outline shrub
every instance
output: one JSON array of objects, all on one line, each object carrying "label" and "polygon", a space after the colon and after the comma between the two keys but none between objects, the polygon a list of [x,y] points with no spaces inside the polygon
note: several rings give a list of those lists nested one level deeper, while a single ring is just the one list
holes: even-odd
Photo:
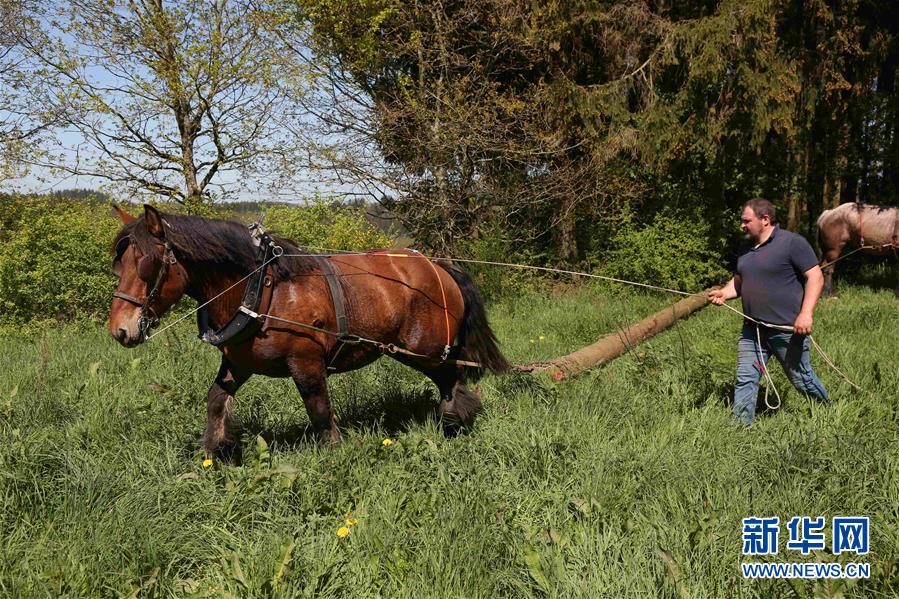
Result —
[{"label": "shrub", "polygon": [[[547,276],[534,270],[503,266],[462,262],[458,264],[471,276],[485,299],[494,300],[505,297],[512,297],[536,289]],[[530,252],[509,240],[502,226],[494,222],[481,227],[476,238],[463,241],[459,243],[460,254],[464,257],[481,261],[533,265],[544,263],[545,256]]]},{"label": "shrub", "polygon": [[605,255],[601,274],[623,279],[687,291],[697,291],[709,285],[722,282],[730,274],[723,266],[719,239],[714,235],[708,222],[698,214],[698,210],[679,210],[664,208],[643,227],[632,217],[626,217],[611,241],[611,249]]},{"label": "shrub", "polygon": [[310,204],[301,206],[273,205],[266,210],[265,226],[274,233],[316,250],[333,250],[360,251],[370,249],[390,247],[396,238],[389,232],[381,231],[365,218],[364,208],[343,206],[321,200],[317,200]]},{"label": "shrub", "polygon": [[104,317],[108,308],[111,290],[115,288],[115,278],[110,272],[110,245],[120,223],[108,216],[106,207],[93,206],[79,201],[52,200],[44,198],[16,198],[5,207],[0,247],[0,319],[10,323],[49,319],[73,319],[77,317]]}]

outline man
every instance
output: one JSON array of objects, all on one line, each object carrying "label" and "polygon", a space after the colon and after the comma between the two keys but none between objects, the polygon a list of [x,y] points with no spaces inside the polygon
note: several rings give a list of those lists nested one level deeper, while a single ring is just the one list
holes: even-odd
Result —
[{"label": "man", "polygon": [[809,357],[809,338],[813,323],[813,312],[823,288],[823,276],[814,251],[802,236],[781,229],[775,223],[775,207],[768,201],[757,197],[744,204],[740,225],[748,242],[741,250],[734,276],[723,288],[709,292],[708,299],[719,306],[731,298],[742,297],[743,313],[755,320],[766,324],[793,326],[793,332],[780,330],[745,319],[738,345],[738,359],[733,410],[734,416],[748,426],[754,419],[759,382],[766,364],[772,354],[778,359],[791,382],[798,390],[825,402],[828,398],[827,391],[812,369]]}]

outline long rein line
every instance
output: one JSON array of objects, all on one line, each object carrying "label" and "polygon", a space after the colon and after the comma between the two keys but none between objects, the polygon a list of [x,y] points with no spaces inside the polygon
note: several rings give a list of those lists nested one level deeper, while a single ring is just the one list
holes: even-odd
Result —
[{"label": "long rein line", "polygon": [[850,256],[855,253],[860,251],[869,250],[867,249],[882,250],[888,248],[894,248],[898,247],[892,243],[885,243],[887,244],[875,245],[869,244],[860,246],[846,253],[839,256],[833,260],[825,263],[821,266],[822,270],[827,268],[833,265],[839,261]]},{"label": "long rein line", "polygon": [[[684,296],[703,296],[705,292],[690,293],[670,288],[584,272],[514,263],[428,256],[419,252],[412,254],[397,253],[375,254],[309,246],[330,253],[290,253],[276,252],[250,273],[210,299],[154,333],[147,336],[146,341],[156,336],[191,316],[252,276],[271,262],[281,257],[327,257],[350,256],[378,256],[435,260],[445,260],[457,262],[509,267],[585,277],[661,291]],[[356,335],[352,335],[346,340],[351,343],[360,342],[374,345],[383,351],[408,355],[414,357],[434,359],[433,357],[422,355],[393,344],[388,344]],[[341,335],[336,332],[268,314],[258,314],[242,307],[243,311],[255,318],[267,318],[319,332],[340,339]],[[824,351],[810,333],[809,340],[828,365],[856,390],[863,389],[847,377]],[[724,307],[759,325],[792,332],[794,327],[786,325],[775,325],[756,320],[724,302]],[[446,360],[465,366],[481,367],[480,363],[464,360]],[[762,371],[768,376],[767,369],[763,364]]]},{"label": "long rein line", "polygon": [[[429,260],[449,260],[458,262],[510,267],[586,277],[651,289],[658,290],[689,297],[706,295],[704,291],[691,293],[669,288],[590,273],[553,268],[514,263],[428,256],[421,253],[415,254],[390,254],[397,257],[423,258]],[[861,387],[855,383],[844,373],[840,370],[811,334],[808,334],[810,341],[827,365],[840,375],[846,382],[859,391],[864,391]],[[775,325],[757,320],[747,315],[740,310],[724,303],[723,306],[744,318],[753,322],[758,326],[763,326],[790,332],[794,330],[792,326],[786,325]],[[308,246],[312,249],[322,250],[330,253],[325,255],[333,257],[350,255],[355,256],[364,256],[369,254],[362,252],[353,252],[330,248]],[[767,368],[763,364],[762,369],[778,398],[778,404],[774,409],[780,406],[780,397],[770,378]],[[290,254],[294,256],[320,255],[322,254]],[[832,265],[837,259],[824,266]],[[855,251],[868,248],[866,246]]]}]

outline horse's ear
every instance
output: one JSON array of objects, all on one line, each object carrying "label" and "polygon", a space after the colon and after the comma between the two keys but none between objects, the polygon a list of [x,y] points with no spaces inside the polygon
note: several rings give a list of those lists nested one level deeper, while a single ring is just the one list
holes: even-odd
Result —
[{"label": "horse's ear", "polygon": [[119,218],[122,222],[122,223],[126,225],[135,220],[135,217],[129,214],[122,210],[119,206],[112,202],[111,207],[111,216]]},{"label": "horse's ear", "polygon": [[145,220],[148,230],[151,235],[160,239],[164,239],[165,235],[162,216],[155,208],[148,204],[144,204],[145,214]]}]

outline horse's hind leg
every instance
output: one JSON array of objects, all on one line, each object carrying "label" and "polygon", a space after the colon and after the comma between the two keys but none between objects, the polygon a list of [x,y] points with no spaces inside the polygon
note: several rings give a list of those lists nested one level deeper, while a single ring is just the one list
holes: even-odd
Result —
[{"label": "horse's hind leg", "polygon": [[319,360],[293,360],[288,362],[288,367],[295,384],[303,399],[312,426],[322,443],[334,443],[340,441],[341,436],[337,425],[337,421],[330,404],[326,380],[326,369],[324,363]]},{"label": "horse's hind leg", "polygon": [[462,381],[461,374],[458,367],[451,365],[443,365],[436,369],[424,372],[437,384],[440,394],[440,403],[438,407],[438,416],[445,432],[452,435],[458,432],[460,428],[470,429],[473,425],[476,416],[482,407],[481,399],[478,393],[469,389]]},{"label": "horse's hind leg", "polygon": [[207,394],[207,423],[204,444],[206,457],[210,458],[215,454],[226,461],[231,461],[233,457],[233,440],[229,433],[233,398],[237,391],[250,376],[239,371],[227,360],[223,357],[218,373]]}]

